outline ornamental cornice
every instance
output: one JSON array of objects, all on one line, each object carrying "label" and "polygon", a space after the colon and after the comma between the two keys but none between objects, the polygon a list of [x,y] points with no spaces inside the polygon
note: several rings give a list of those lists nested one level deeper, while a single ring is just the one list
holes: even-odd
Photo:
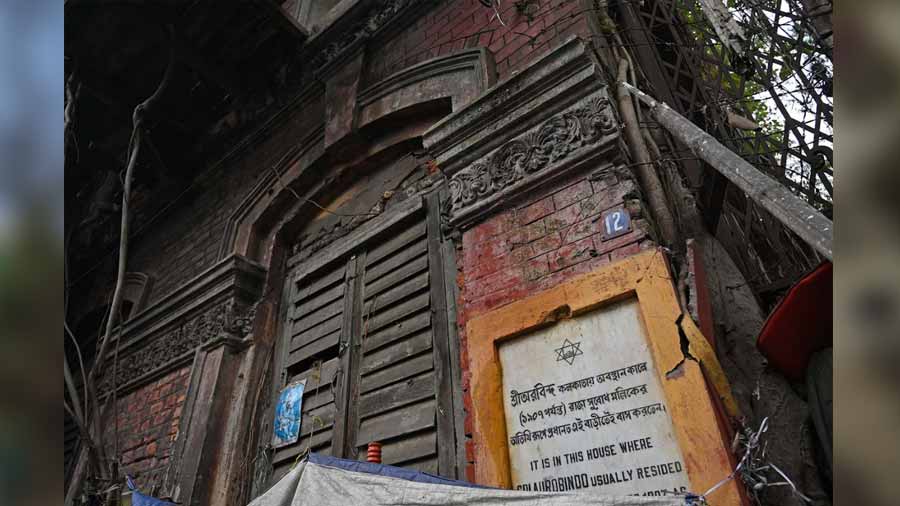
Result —
[{"label": "ornamental cornice", "polygon": [[255,313],[255,303],[261,294],[265,271],[262,267],[234,254],[183,285],[174,292],[161,299],[125,323],[121,330],[121,346],[113,342],[105,362],[108,366],[100,383],[99,390],[103,393],[111,391],[114,377],[116,389],[130,389],[145,383],[192,359],[193,352],[197,347],[217,339],[226,337],[241,338],[248,336]]},{"label": "ornamental cornice", "polygon": [[450,197],[447,203],[451,226],[469,220],[470,216],[491,207],[504,197],[535,187],[591,158],[604,146],[615,146],[614,141],[618,134],[618,125],[612,105],[605,88],[577,102],[573,105],[522,134],[504,143],[498,148],[452,175],[449,180]]},{"label": "ornamental cornice", "polygon": [[432,127],[424,136],[423,143],[448,181],[449,196],[442,211],[446,224],[455,229],[463,229],[528,192],[573,171],[590,170],[621,161],[623,154],[618,146],[619,124],[604,74],[589,45],[578,37],[572,37],[528,66],[493,86],[476,99]]}]

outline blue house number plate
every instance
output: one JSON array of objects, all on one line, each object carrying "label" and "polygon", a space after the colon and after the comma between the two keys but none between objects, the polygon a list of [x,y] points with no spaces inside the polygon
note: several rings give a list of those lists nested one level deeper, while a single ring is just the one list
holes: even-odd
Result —
[{"label": "blue house number plate", "polygon": [[601,218],[603,226],[603,230],[601,234],[601,240],[605,241],[626,234],[632,230],[630,213],[623,207],[619,207],[605,211],[601,214]]}]

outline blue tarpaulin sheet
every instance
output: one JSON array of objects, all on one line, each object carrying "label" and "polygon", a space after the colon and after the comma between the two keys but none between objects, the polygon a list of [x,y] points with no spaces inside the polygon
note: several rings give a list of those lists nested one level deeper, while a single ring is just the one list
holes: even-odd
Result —
[{"label": "blue tarpaulin sheet", "polygon": [[132,479],[131,476],[126,475],[126,483],[131,493],[131,506],[174,506],[174,503],[145,495],[137,491],[137,488]]},{"label": "blue tarpaulin sheet", "polygon": [[132,492],[131,497],[131,502],[132,506],[173,506],[174,503],[167,501],[144,495],[138,492]]}]

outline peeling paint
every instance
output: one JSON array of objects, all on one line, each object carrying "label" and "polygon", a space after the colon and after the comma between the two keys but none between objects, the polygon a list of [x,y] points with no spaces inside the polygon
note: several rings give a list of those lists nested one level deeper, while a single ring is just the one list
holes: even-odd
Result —
[{"label": "peeling paint", "polygon": [[677,379],[684,375],[684,360],[682,360],[672,369],[666,373],[666,380]]},{"label": "peeling paint", "polygon": [[544,315],[542,319],[542,323],[549,323],[564,319],[568,319],[572,317],[572,310],[568,304],[564,304],[548,312]]}]

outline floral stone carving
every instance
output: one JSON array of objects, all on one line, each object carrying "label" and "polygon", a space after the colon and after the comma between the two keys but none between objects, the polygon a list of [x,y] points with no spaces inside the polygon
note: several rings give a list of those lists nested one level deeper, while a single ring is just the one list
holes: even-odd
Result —
[{"label": "floral stone carving", "polygon": [[546,121],[536,128],[506,143],[494,152],[453,175],[449,181],[451,213],[470,206],[489,196],[498,193],[530,175],[538,173],[567,158],[576,150],[585,146],[598,143],[604,136],[616,132],[618,126],[608,97],[594,95]]},{"label": "floral stone carving", "polygon": [[116,387],[120,388],[140,378],[164,368],[203,344],[225,335],[244,337],[249,333],[256,307],[242,308],[236,306],[233,300],[225,300],[208,308],[174,327],[161,335],[152,337],[148,343],[135,349],[129,349],[115,360],[111,357],[107,358],[108,367],[100,382],[99,391],[105,393],[111,390],[114,377]]}]

